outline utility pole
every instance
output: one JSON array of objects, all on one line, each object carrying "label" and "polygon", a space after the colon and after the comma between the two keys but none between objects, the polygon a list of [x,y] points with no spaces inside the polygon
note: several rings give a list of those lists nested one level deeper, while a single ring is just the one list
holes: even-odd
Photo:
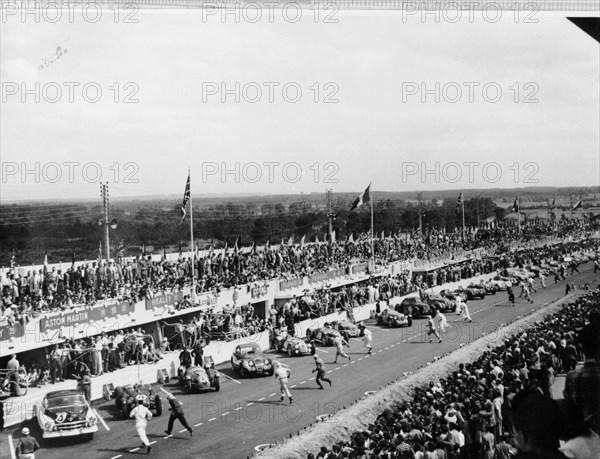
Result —
[{"label": "utility pole", "polygon": [[477,228],[481,227],[480,226],[480,210],[479,205],[480,197],[478,194],[477,199]]},{"label": "utility pole", "polygon": [[109,218],[109,198],[108,181],[104,184],[100,183],[101,191],[101,196],[103,200],[104,219],[99,221],[99,226],[104,226],[105,230],[105,237],[106,259],[107,264],[110,260],[109,230],[109,226],[116,230],[117,224],[116,220],[110,221]]},{"label": "utility pole", "polygon": [[422,193],[420,192],[419,191],[417,196],[418,198],[419,218],[419,233],[422,234]]},{"label": "utility pole", "polygon": [[332,209],[332,189],[327,189],[326,191],[326,195],[328,210],[328,227],[329,241],[331,241],[332,233],[332,220],[333,216]]}]

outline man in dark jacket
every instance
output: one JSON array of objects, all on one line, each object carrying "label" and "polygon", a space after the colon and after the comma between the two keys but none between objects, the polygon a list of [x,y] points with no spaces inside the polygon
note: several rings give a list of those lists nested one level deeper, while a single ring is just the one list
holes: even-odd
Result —
[{"label": "man in dark jacket", "polygon": [[171,435],[175,419],[178,419],[185,429],[186,428],[189,432],[192,437],[193,431],[186,419],[182,407],[182,403],[175,398],[173,394],[168,394],[167,399],[170,405],[169,409],[171,412],[170,417],[168,423],[168,427],[166,431],[167,435]]}]

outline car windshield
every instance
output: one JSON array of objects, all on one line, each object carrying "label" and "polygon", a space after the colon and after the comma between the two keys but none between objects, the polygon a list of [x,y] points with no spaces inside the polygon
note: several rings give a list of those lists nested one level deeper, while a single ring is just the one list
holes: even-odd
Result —
[{"label": "car windshield", "polygon": [[258,352],[258,349],[254,347],[249,346],[247,347],[240,347],[239,350],[241,354],[252,354]]},{"label": "car windshield", "polygon": [[75,394],[77,395],[72,395],[52,397],[47,399],[47,405],[48,409],[52,409],[68,407],[74,407],[79,408],[87,405],[84,397],[79,394]]}]

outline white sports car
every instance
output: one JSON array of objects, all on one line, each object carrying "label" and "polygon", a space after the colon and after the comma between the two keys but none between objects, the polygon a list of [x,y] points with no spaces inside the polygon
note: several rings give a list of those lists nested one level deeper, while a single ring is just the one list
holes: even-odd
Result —
[{"label": "white sports car", "polygon": [[78,390],[63,390],[50,392],[45,396],[42,402],[38,402],[35,406],[35,413],[41,430],[43,438],[52,438],[85,435],[89,441],[93,438],[94,433],[98,431],[97,421],[98,421],[97,415],[86,400],[83,393]]}]

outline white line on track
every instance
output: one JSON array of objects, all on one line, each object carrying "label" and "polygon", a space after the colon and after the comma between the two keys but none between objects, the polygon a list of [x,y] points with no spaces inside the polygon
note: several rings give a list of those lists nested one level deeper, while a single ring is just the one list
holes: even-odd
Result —
[{"label": "white line on track", "polygon": [[117,455],[110,458],[111,459],[117,459],[123,456],[121,455]]},{"label": "white line on track", "polygon": [[319,351],[324,353],[328,353],[328,351],[321,349],[316,349]]},{"label": "white line on track", "polygon": [[134,452],[140,450],[139,446],[138,448],[135,448],[129,451],[130,452]]},{"label": "white line on track", "polygon": [[389,330],[385,329],[380,329],[380,331],[385,332],[389,332]]},{"label": "white line on track", "polygon": [[378,353],[381,353],[382,351],[383,350],[378,350]]},{"label": "white line on track", "polygon": [[[216,420],[216,417],[214,417],[209,419],[208,418],[208,422],[212,422],[212,421]],[[184,430],[182,432],[186,430],[184,428]]]},{"label": "white line on track", "polygon": [[294,388],[298,385],[293,385],[291,386],[290,387],[290,388]]},{"label": "white line on track", "polygon": [[290,366],[286,364],[279,361],[276,362],[279,363],[281,366],[288,367]]},{"label": "white line on track", "polygon": [[225,416],[231,413],[229,411],[224,413],[223,412],[222,416]]},{"label": "white line on track", "polygon": [[233,411],[237,411],[241,409],[242,409],[241,405],[240,407],[238,407]]},{"label": "white line on track", "polygon": [[93,409],[93,411],[99,419],[107,431],[110,431],[110,429],[103,419],[100,415],[98,411],[95,409]]},{"label": "white line on track", "polygon": [[150,446],[158,442],[156,440],[149,443]]},{"label": "white line on track", "polygon": [[[354,364],[357,362],[355,361],[351,361],[350,364]],[[345,364],[344,366],[346,366]]]},{"label": "white line on track", "polygon": [[305,381],[303,381],[298,384],[303,384],[307,382]]},{"label": "white line on track", "polygon": [[357,360],[358,361],[364,360],[363,359],[363,357],[362,357]]},{"label": "white line on track", "polygon": [[330,371],[327,371],[327,373],[332,373],[332,370],[328,370]]},{"label": "white line on track", "polygon": [[312,377],[309,379],[310,381],[315,380],[315,377]]},{"label": "white line on track", "polygon": [[183,429],[179,431],[179,433],[183,433],[183,432],[187,431],[187,429]]},{"label": "white line on track", "polygon": [[251,402],[246,405],[246,406],[250,406],[254,404],[254,402]]},{"label": "white line on track", "polygon": [[277,393],[272,393],[268,395],[271,397],[277,395],[275,394]]},{"label": "white line on track", "polygon": [[15,454],[15,449],[13,441],[12,435],[9,435],[8,438],[9,445],[11,457],[11,459],[16,459]]},{"label": "white line on track", "polygon": [[333,370],[336,371],[340,369],[340,367],[338,367]]},{"label": "white line on track", "polygon": [[351,338],[352,340],[361,341],[363,341],[359,338]]},{"label": "white line on track", "polygon": [[204,424],[201,422],[196,424],[195,423],[194,427],[198,427]]},{"label": "white line on track", "polygon": [[265,400],[265,397],[261,397],[263,398],[258,399],[258,401],[262,401]]},{"label": "white line on track", "polygon": [[349,364],[344,364],[343,367],[347,367],[348,365]]},{"label": "white line on track", "polygon": [[219,375],[225,376],[228,379],[239,384],[241,384],[241,382],[236,380],[237,379],[232,378],[229,376],[220,372],[219,373],[218,371]]},{"label": "white line on track", "polygon": [[[168,436],[163,437],[163,439],[167,439],[172,437],[172,435],[168,435]],[[111,459],[113,459],[112,457]]]}]

